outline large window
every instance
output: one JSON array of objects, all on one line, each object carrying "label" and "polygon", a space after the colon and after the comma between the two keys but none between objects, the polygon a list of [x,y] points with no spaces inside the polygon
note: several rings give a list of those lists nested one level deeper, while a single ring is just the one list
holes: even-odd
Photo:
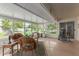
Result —
[{"label": "large window", "polygon": [[5,18],[1,18],[0,21],[0,38],[6,36],[4,37],[11,35],[9,34],[17,33],[18,32],[26,35],[30,35],[34,32],[44,33],[45,30],[44,25],[45,24],[32,23],[25,22],[21,20],[17,20]]},{"label": "large window", "polygon": [[18,32],[24,34],[24,22],[20,20],[16,20],[5,18],[0,18],[0,39],[5,38],[14,33]]},{"label": "large window", "polygon": [[25,23],[25,35],[30,35],[34,32],[39,32],[39,27],[40,29],[39,24],[35,23]]},{"label": "large window", "polygon": [[31,23],[25,23],[25,32],[24,30],[25,35],[30,35],[34,32],[44,33],[45,32],[45,28],[43,24]]},{"label": "large window", "polygon": [[[5,38],[14,33],[18,33],[17,32],[21,33],[25,35],[30,35],[34,32],[44,33],[46,30],[45,31],[45,27],[43,23],[43,22],[47,22],[43,20],[45,19],[43,19],[41,18],[32,14],[31,16],[33,17],[30,17],[30,21],[26,21],[26,22],[22,20],[18,19],[10,19],[6,17],[0,17],[0,38],[4,38],[5,36]],[[29,15],[28,14],[28,16],[29,16]],[[26,15],[26,17],[27,17],[27,16]],[[26,18],[25,17],[25,19],[26,19]]]},{"label": "large window", "polygon": [[58,37],[58,24],[56,23],[49,23],[47,26],[46,32],[48,32],[46,33],[50,35],[48,36],[56,37],[54,38]]}]

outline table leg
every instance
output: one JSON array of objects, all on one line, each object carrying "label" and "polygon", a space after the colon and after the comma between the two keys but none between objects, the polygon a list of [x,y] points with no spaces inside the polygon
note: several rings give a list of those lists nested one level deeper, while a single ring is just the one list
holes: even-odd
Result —
[{"label": "table leg", "polygon": [[3,50],[2,52],[4,57],[4,48],[4,46],[2,50]]},{"label": "table leg", "polygon": [[39,45],[38,42],[38,37],[37,39],[37,50]]}]

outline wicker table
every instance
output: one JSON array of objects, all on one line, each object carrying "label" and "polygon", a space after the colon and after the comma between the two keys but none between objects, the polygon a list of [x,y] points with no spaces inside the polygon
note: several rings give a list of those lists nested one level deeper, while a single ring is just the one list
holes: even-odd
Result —
[{"label": "wicker table", "polygon": [[13,49],[16,44],[17,46],[17,53],[18,51],[18,42],[14,42],[10,44],[4,44],[2,45],[3,49],[2,54],[3,52],[3,56],[4,56],[4,52],[5,48],[10,48],[11,50],[12,57],[14,52]]}]

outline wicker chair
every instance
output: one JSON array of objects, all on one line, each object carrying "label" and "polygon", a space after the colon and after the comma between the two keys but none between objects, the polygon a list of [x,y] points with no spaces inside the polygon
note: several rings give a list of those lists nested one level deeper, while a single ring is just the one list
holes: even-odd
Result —
[{"label": "wicker chair", "polygon": [[10,41],[12,39],[15,43],[17,41],[20,46],[21,55],[22,55],[24,51],[32,51],[33,52],[36,48],[36,43],[34,39],[30,37],[26,37],[20,33],[15,33],[15,34],[10,36]]},{"label": "wicker chair", "polygon": [[32,54],[36,48],[36,43],[34,39],[29,37],[29,38],[24,37],[20,37],[18,40],[18,42],[20,45],[21,56],[22,54],[23,56],[23,52],[32,51]]},{"label": "wicker chair", "polygon": [[34,32],[32,35],[32,38],[36,40],[36,41],[38,45],[39,33],[38,32]]}]

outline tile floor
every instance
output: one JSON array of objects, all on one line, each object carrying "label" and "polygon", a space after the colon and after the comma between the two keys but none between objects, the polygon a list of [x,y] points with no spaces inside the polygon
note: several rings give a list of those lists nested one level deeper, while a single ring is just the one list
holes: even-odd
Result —
[{"label": "tile floor", "polygon": [[[41,38],[40,37],[39,42],[42,42],[42,45],[40,45],[37,55],[35,51],[35,54],[32,56],[46,56],[44,55],[51,56],[79,56],[79,41],[75,40],[74,40],[71,42],[63,42],[56,39],[48,38]],[[31,52],[29,52],[23,56],[28,56],[26,55],[31,56]],[[0,55],[2,55],[2,50],[0,48]],[[40,50],[40,48],[41,48],[41,49]],[[7,50],[6,49],[6,51],[7,51]],[[9,54],[8,55],[9,57]]]}]

